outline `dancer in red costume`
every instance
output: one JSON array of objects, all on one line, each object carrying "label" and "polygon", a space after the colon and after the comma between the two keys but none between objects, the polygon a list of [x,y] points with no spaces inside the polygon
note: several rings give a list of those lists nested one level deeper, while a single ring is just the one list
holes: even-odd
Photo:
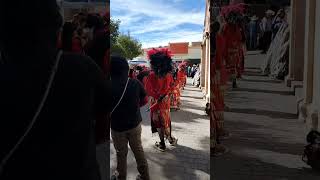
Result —
[{"label": "dancer in red costume", "polygon": [[180,84],[180,88],[184,89],[184,88],[186,84],[187,79],[186,72],[186,68],[187,64],[183,62],[183,63],[180,64],[178,70],[178,77]]},{"label": "dancer in red costume", "polygon": [[240,61],[240,56],[241,38],[241,34],[240,29],[235,23],[232,19],[232,17],[229,18],[231,19],[227,19],[227,23],[224,28],[223,33],[224,39],[225,37],[226,47],[226,67],[232,79],[233,87],[234,88],[238,87],[237,86],[236,75],[237,75],[238,65]]},{"label": "dancer in red costume", "polygon": [[152,70],[149,75],[145,80],[145,88],[148,94],[151,99],[151,105],[150,109],[152,133],[158,132],[160,138],[160,142],[156,142],[156,146],[158,150],[162,151],[166,150],[165,138],[167,138],[172,146],[177,144],[177,139],[172,136],[171,132],[172,128],[171,128],[170,105],[170,95],[172,91],[174,82],[171,72],[172,72],[172,63],[171,54],[168,49],[163,48],[161,49],[153,49],[147,52],[148,54]]},{"label": "dancer in red costume", "polygon": [[224,18],[226,22],[224,26],[222,34],[225,41],[225,52],[226,68],[232,80],[232,84],[233,88],[237,88],[237,77],[238,75],[238,78],[241,73],[242,69],[242,60],[243,52],[242,41],[243,37],[241,33],[241,27],[239,21],[240,21],[245,10],[246,5],[242,3],[234,2],[230,5],[222,8],[221,14]]},{"label": "dancer in red costume", "polygon": [[210,76],[211,76],[210,81],[211,86],[210,90],[213,95],[211,96],[210,101],[210,121],[211,143],[211,155],[215,156],[223,154],[228,150],[220,142],[221,137],[225,137],[229,135],[227,131],[224,130],[224,92],[227,80],[227,75],[225,67],[225,58],[224,60],[225,54],[225,42],[220,30],[220,22],[213,22],[212,27],[213,39],[212,39],[214,44],[212,49],[211,56],[212,62],[209,64],[211,65]]},{"label": "dancer in red costume", "polygon": [[178,69],[177,64],[174,64],[173,77],[174,80],[172,92],[170,95],[171,107],[171,109],[178,110],[179,110],[180,102],[180,81],[178,75]]}]

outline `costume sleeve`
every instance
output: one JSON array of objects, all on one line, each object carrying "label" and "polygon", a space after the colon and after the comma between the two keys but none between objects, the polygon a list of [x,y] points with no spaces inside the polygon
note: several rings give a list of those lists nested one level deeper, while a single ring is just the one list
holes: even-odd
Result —
[{"label": "costume sleeve", "polygon": [[148,99],[147,94],[141,82],[137,80],[139,89],[139,95],[140,103],[140,107],[141,107],[147,104],[148,103]]},{"label": "costume sleeve", "polygon": [[82,52],[82,47],[81,40],[78,38],[73,38],[72,43],[72,52],[78,53],[82,53],[83,51]]},{"label": "costume sleeve", "polygon": [[173,91],[174,89],[174,87],[175,83],[172,75],[170,74],[169,73],[166,77],[166,86],[165,91],[161,94],[167,95]]},{"label": "costume sleeve", "polygon": [[159,98],[159,95],[155,92],[153,84],[153,82],[154,84],[153,79],[151,74],[150,76],[146,77],[144,81],[145,83],[145,89],[147,93],[147,95],[157,99]]}]

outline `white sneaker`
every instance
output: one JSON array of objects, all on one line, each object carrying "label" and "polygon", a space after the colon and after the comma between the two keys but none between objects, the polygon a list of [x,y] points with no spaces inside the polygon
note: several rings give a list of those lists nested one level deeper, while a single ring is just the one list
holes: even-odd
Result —
[{"label": "white sneaker", "polygon": [[110,180],[117,180],[119,176],[119,174],[120,173],[116,172],[111,176]]},{"label": "white sneaker", "polygon": [[140,174],[138,176],[137,174],[136,180],[143,180]]}]

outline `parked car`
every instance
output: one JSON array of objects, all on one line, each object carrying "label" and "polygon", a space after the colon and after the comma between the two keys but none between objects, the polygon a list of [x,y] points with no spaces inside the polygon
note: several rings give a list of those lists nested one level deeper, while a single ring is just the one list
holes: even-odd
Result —
[{"label": "parked car", "polygon": [[127,62],[130,64],[128,65],[133,66],[144,66],[148,68],[149,68],[151,67],[149,61],[146,60],[141,58],[136,58]]}]

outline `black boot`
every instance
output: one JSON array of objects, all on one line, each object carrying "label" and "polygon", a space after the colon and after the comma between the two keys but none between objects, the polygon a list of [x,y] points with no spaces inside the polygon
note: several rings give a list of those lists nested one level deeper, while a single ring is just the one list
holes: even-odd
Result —
[{"label": "black boot", "polygon": [[162,129],[158,129],[159,136],[160,140],[160,142],[156,142],[155,145],[156,149],[157,149],[162,152],[164,152],[166,149],[164,134],[163,130]]},{"label": "black boot", "polygon": [[160,142],[156,142],[155,145],[155,146],[159,151],[164,152],[165,152],[166,148],[166,146],[164,140]]},{"label": "black boot", "polygon": [[235,88],[237,88],[237,86],[238,88],[237,83],[235,78],[232,83],[232,87]]}]

